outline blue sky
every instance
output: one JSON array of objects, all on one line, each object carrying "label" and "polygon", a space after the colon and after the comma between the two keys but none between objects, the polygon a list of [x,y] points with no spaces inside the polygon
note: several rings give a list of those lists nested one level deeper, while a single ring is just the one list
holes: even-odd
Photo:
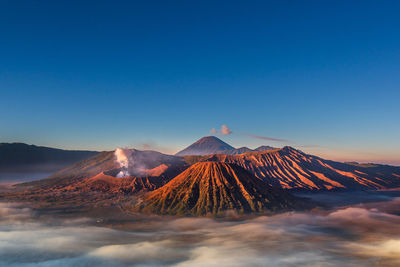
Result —
[{"label": "blue sky", "polygon": [[[254,147],[263,144],[275,146],[292,145],[307,152],[338,160],[351,160],[385,162],[400,165],[400,30],[400,3],[396,1],[128,1],[0,1],[0,142],[17,141],[64,148],[112,149],[118,146],[149,147],[171,153],[180,149],[225,123],[234,133],[221,138],[233,145]],[[273,142],[245,137],[237,132],[290,140],[290,142]]]}]

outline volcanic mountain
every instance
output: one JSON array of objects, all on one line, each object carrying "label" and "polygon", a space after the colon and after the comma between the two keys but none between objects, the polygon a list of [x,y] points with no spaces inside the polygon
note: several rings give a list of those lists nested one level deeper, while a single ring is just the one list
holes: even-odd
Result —
[{"label": "volcanic mountain", "polygon": [[[95,177],[105,177],[101,174],[124,180],[122,184],[127,186],[121,188],[120,192],[129,192],[148,191],[162,186],[191,165],[197,162],[211,161],[228,163],[240,166],[267,184],[276,188],[295,190],[309,190],[313,191],[324,190],[362,190],[391,188],[400,186],[400,167],[384,165],[370,164],[343,163],[327,160],[311,155],[306,154],[291,147],[263,151],[252,151],[235,155],[217,154],[198,156],[186,156],[182,157],[167,155],[153,151],[128,150],[130,159],[129,170],[125,168],[130,174],[122,178],[116,176],[123,170],[117,161],[114,151],[102,152],[88,159],[84,160],[54,174],[47,179],[21,184],[21,186],[27,186],[44,189],[64,188],[75,189],[83,188],[88,189],[111,188],[110,191],[115,191],[119,183],[112,183],[108,186],[98,186],[94,184],[110,182],[110,179],[91,179]],[[138,185],[131,189],[125,188],[130,184]]]},{"label": "volcanic mountain", "polygon": [[400,167],[384,165],[372,164],[343,163],[327,160],[311,155],[306,154],[291,147],[283,147],[285,148],[258,152],[249,152],[238,155],[230,155],[218,154],[203,156],[191,156],[186,158],[187,162],[212,161],[230,163],[240,166],[268,184],[274,187],[279,188],[297,190],[322,190],[345,189],[357,190],[389,188],[400,186]]},{"label": "volcanic mountain", "polygon": [[135,210],[165,214],[200,215],[219,215],[228,210],[234,210],[240,213],[285,210],[307,207],[307,203],[289,194],[288,190],[302,191],[337,190],[359,190],[382,189],[400,187],[400,167],[371,164],[343,163],[327,160],[304,153],[291,147],[283,148],[264,151],[251,151],[235,155],[219,154],[188,156],[177,156],[167,155],[154,151],[141,151],[133,149],[124,149],[122,154],[126,158],[120,159],[117,151],[102,152],[60,171],[45,179],[17,185],[14,190],[0,195],[1,199],[21,201],[31,201],[43,205],[65,207],[83,206],[88,209],[94,205],[103,207],[129,205],[141,197],[142,202],[135,206]]},{"label": "volcanic mountain", "polygon": [[245,153],[251,151],[261,151],[275,149],[269,146],[261,146],[253,150],[247,147],[235,148],[226,143],[220,139],[214,136],[207,136],[200,139],[191,145],[176,154],[177,156],[198,155],[221,154],[235,155]]},{"label": "volcanic mountain", "polygon": [[[99,192],[109,192],[132,193],[153,190],[163,185],[184,170],[187,166],[183,158],[164,154],[154,151],[142,151],[134,149],[126,149],[125,151],[127,158],[126,166],[122,168],[116,157],[115,151],[102,152],[90,158],[77,163],[52,175],[48,178],[18,185],[20,187],[28,187],[33,189],[53,191],[58,190],[65,192],[70,191]],[[123,177],[117,177],[123,168],[127,174]]]},{"label": "volcanic mountain", "polygon": [[305,201],[281,190],[273,188],[247,171],[237,165],[218,162],[201,162],[193,165],[164,186],[148,194],[139,205],[138,210],[145,212],[149,212],[158,214],[202,216],[203,215],[221,215],[228,210],[233,210],[241,213],[290,210],[297,208],[303,208],[309,206]]},{"label": "volcanic mountain", "polygon": [[[260,185],[276,190],[284,195],[283,190],[308,191],[331,190],[359,190],[382,189],[400,187],[400,167],[371,164],[343,163],[327,160],[304,153],[291,147],[283,148],[264,151],[251,151],[235,155],[219,154],[188,156],[171,156],[154,151],[124,150],[125,160],[118,159],[116,151],[101,152],[90,158],[81,161],[44,179],[16,186],[15,191],[0,197],[20,201],[37,201],[51,205],[63,205],[73,200],[75,204],[85,202],[88,206],[99,203],[119,205],[121,199],[131,202],[141,194],[155,190],[143,203],[141,207],[143,211],[152,211],[163,214],[217,214],[226,209],[234,209],[243,212],[258,211],[267,209],[294,208],[293,202],[270,198],[276,196],[273,192],[267,196],[263,192]],[[205,194],[196,195],[200,189]],[[267,199],[271,205],[266,207]],[[247,198],[245,192],[251,195]]]},{"label": "volcanic mountain", "polygon": [[226,151],[234,150],[235,148],[224,142],[218,138],[214,136],[207,136],[200,139],[191,145],[176,154],[176,156],[195,155],[205,155],[219,153]]}]

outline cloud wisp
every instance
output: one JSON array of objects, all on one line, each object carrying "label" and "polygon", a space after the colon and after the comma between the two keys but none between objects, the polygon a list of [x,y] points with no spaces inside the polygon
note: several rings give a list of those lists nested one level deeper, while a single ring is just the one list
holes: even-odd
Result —
[{"label": "cloud wisp", "polygon": [[261,136],[247,133],[239,132],[234,132],[226,125],[222,125],[220,130],[213,128],[210,130],[210,134],[216,135],[218,134],[221,136],[229,135],[234,133],[237,134],[247,137],[255,139],[270,141],[276,142],[280,142],[287,143],[292,142],[292,141],[285,139],[269,137],[265,136]]},{"label": "cloud wisp", "polygon": [[256,139],[270,141],[279,142],[283,142],[288,143],[286,142],[291,142],[290,140],[277,138],[263,136],[255,135],[247,133],[238,133],[238,134],[248,137]]},{"label": "cloud wisp", "polygon": [[228,135],[232,133],[232,132],[229,128],[228,126],[224,125],[222,125],[221,128],[221,135]]},{"label": "cloud wisp", "polygon": [[228,126],[224,125],[222,125],[220,129],[221,130],[215,129],[217,128],[213,128],[210,130],[210,134],[214,135],[218,135],[223,136],[231,134],[232,132]]}]

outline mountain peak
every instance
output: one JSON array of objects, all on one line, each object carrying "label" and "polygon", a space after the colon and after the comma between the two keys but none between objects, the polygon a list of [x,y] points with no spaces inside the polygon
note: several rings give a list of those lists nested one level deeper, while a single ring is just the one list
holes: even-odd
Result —
[{"label": "mountain peak", "polygon": [[222,153],[225,151],[234,150],[235,148],[226,143],[220,139],[214,136],[205,136],[186,148],[176,154],[177,156],[196,155],[206,155],[211,154]]},{"label": "mountain peak", "polygon": [[298,152],[303,153],[303,152],[290,146],[286,146],[282,148],[282,151],[289,152]]},{"label": "mountain peak", "polygon": [[226,143],[217,137],[215,136],[205,136],[201,138],[194,143],[197,144],[198,144],[210,142],[215,142],[222,143],[226,144]]}]

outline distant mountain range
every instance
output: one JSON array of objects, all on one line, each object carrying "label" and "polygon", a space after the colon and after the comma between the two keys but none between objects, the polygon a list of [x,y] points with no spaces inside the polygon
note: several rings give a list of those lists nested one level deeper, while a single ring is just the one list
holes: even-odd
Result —
[{"label": "distant mountain range", "polygon": [[[173,156],[154,151],[144,151],[129,149],[123,151],[125,158],[122,164],[116,151],[102,152],[83,160],[55,173],[46,179],[20,184],[15,188],[22,189],[18,194],[4,196],[0,194],[0,198],[14,198],[19,201],[49,201],[60,202],[75,199],[79,204],[82,198],[89,203],[98,203],[95,205],[118,205],[122,198],[130,203],[128,209],[137,211],[176,215],[218,215],[230,209],[240,213],[297,209],[309,205],[293,196],[287,191],[372,190],[400,187],[400,167],[386,165],[372,164],[343,163],[323,159],[303,152],[291,147],[276,148],[262,147],[257,151],[248,151],[244,148],[235,149],[237,154],[232,153],[232,147],[215,137],[204,137],[181,152],[197,155]],[[201,155],[206,151],[215,151],[211,154]]]},{"label": "distant mountain range", "polygon": [[200,139],[191,145],[182,150],[175,154],[175,155],[179,156],[196,155],[222,154],[235,155],[245,153],[251,151],[262,151],[269,150],[275,148],[268,146],[261,146],[253,150],[247,147],[235,148],[214,136],[207,136]]},{"label": "distant mountain range", "polygon": [[[155,151],[142,151],[133,149],[127,150],[130,162],[130,166],[120,166],[116,159],[114,150],[98,153],[91,157],[83,160],[55,173],[48,178],[23,184],[43,188],[61,187],[76,188],[74,184],[79,182],[82,187],[87,179],[94,177],[101,178],[107,176],[115,177],[123,170],[131,173],[123,179],[128,180],[133,177],[139,179],[152,177],[144,186],[133,189],[123,189],[134,192],[148,191],[167,183],[185,169],[198,162],[220,162],[238,165],[269,185],[278,188],[294,190],[351,190],[380,189],[400,186],[400,167],[385,165],[371,164],[344,163],[327,160],[311,155],[306,154],[299,150],[289,147],[274,149],[268,149],[261,151],[250,151],[238,154],[228,154],[214,153],[205,155],[176,156],[163,154]],[[188,147],[188,150],[206,148],[215,151],[222,151],[231,152],[232,147],[215,137],[204,137]]]},{"label": "distant mountain range", "polygon": [[69,150],[64,150],[40,146],[30,145],[22,143],[0,143],[0,173],[29,172],[53,172],[67,167],[74,163],[93,156],[99,152],[93,151]]}]

